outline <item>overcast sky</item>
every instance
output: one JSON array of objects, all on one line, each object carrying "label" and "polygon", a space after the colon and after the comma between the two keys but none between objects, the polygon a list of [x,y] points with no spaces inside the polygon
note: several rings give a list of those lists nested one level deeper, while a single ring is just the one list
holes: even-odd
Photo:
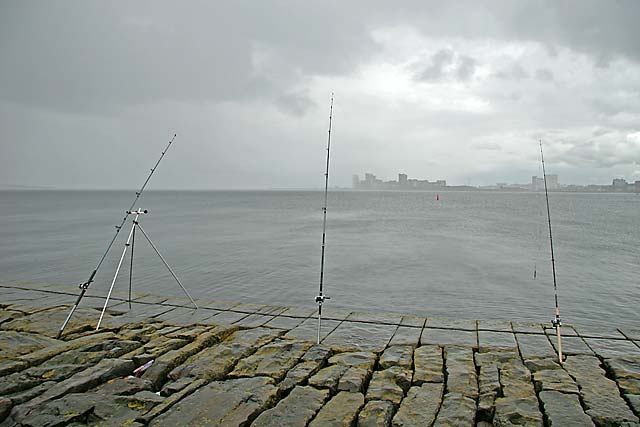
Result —
[{"label": "overcast sky", "polygon": [[640,180],[640,1],[472,1],[466,2],[392,1],[165,1],[0,1],[0,186],[52,186],[58,188],[138,188],[174,133],[178,136],[148,188],[183,189],[322,188],[331,91],[335,92],[330,185],[350,186],[352,173],[372,172],[382,179],[397,179],[398,171],[420,179],[446,179],[449,184],[483,185],[498,182],[526,182],[539,172],[538,138],[543,140],[548,173],[558,173],[561,183],[610,183],[613,177]]}]

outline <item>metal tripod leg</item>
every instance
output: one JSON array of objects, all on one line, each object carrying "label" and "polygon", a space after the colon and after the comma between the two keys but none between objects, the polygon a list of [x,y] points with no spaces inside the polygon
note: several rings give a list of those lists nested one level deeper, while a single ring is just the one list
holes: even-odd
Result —
[{"label": "metal tripod leg", "polygon": [[100,326],[105,312],[112,292],[124,258],[126,253],[127,248],[130,246],[130,242],[135,228],[137,224],[138,215],[137,214],[133,222],[132,227],[127,240],[121,256],[113,279],[103,308],[97,325],[95,330],[98,330]]},{"label": "metal tripod leg", "polygon": [[191,296],[168,264],[148,236],[142,227],[137,223],[139,229],[162,261],[177,282],[189,299],[196,309],[198,309],[197,305]]}]

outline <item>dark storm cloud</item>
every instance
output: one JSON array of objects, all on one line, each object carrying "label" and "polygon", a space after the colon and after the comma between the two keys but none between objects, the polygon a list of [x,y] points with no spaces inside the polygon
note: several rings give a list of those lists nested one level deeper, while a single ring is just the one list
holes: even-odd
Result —
[{"label": "dark storm cloud", "polygon": [[[0,50],[4,59],[0,72],[0,99],[46,109],[85,113],[111,112],[127,106],[169,100],[192,102],[254,98],[277,99],[309,75],[329,75],[347,73],[376,47],[362,23],[355,21],[347,23],[334,17],[330,9],[318,3],[294,9],[284,2],[83,2],[46,4],[25,2],[11,3],[3,10],[0,28]],[[264,74],[256,66],[253,56],[262,54],[261,48],[267,51],[270,60],[280,67],[273,75]]]}]

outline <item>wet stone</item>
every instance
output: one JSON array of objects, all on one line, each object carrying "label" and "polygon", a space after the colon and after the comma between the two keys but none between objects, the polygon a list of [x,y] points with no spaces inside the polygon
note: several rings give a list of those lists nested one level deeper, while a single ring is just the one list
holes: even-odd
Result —
[{"label": "wet stone", "polygon": [[398,326],[393,325],[387,325],[366,323],[350,322],[343,322],[332,332],[327,337],[323,342],[328,345],[339,345],[349,347],[356,350],[373,351],[382,351],[390,340]]},{"label": "wet stone", "polygon": [[405,399],[402,402],[392,421],[393,427],[407,427],[412,426],[419,427],[432,425],[440,407],[444,385],[441,383],[425,383],[420,386],[414,386],[410,388]]},{"label": "wet stone", "polygon": [[475,331],[444,329],[430,329],[425,328],[422,333],[421,338],[421,345],[429,344],[436,345],[458,345],[472,347],[477,346],[477,336]]},{"label": "wet stone", "polygon": [[312,427],[337,426],[351,427],[357,418],[359,410],[364,404],[364,396],[360,393],[353,393],[345,391],[341,391],[320,409],[315,418],[308,426]]},{"label": "wet stone", "polygon": [[385,427],[390,425],[394,411],[394,407],[392,403],[387,401],[373,400],[367,402],[363,409],[359,413],[357,425],[360,427]]},{"label": "wet stone", "polygon": [[333,356],[329,359],[329,364],[339,364],[343,365],[363,368],[367,370],[372,370],[376,360],[376,354],[368,352],[342,352],[344,353],[339,353]]},{"label": "wet stone", "polygon": [[13,358],[25,354],[59,343],[57,340],[36,334],[27,333],[12,331],[0,331],[0,360]]},{"label": "wet stone", "polygon": [[245,425],[275,400],[277,390],[273,385],[273,379],[264,377],[248,378],[234,379],[222,382],[218,381],[211,382],[175,404],[170,411],[157,417],[150,423],[151,427],[170,425],[197,425],[205,423],[211,425]]},{"label": "wet stone", "polygon": [[161,396],[169,396],[174,394],[182,390],[187,387],[191,382],[192,384],[193,379],[188,377],[184,377],[176,381],[172,381],[164,385],[160,391]]},{"label": "wet stone", "polygon": [[525,364],[530,371],[534,373],[538,371],[545,370],[558,369],[562,369],[559,364],[557,359],[549,358],[544,359],[531,359],[525,360]]},{"label": "wet stone", "polygon": [[277,381],[281,380],[303,355],[312,344],[308,342],[304,342],[288,340],[278,340],[262,347],[252,355],[244,359],[240,360],[234,371],[229,375],[237,377],[242,377],[263,375],[272,377]]},{"label": "wet stone", "polygon": [[545,335],[517,334],[516,336],[519,348],[523,358],[525,359],[542,358],[554,358],[555,352],[549,341]]},{"label": "wet stone", "polygon": [[390,346],[386,349],[380,358],[379,362],[381,369],[386,369],[392,366],[399,366],[407,369],[411,369],[413,362],[413,357],[414,349],[410,346],[398,346]]},{"label": "wet stone", "polygon": [[633,378],[621,378],[617,380],[618,386],[622,389],[623,393],[627,394],[631,394],[640,395],[640,380]]},{"label": "wet stone", "polygon": [[393,336],[388,346],[405,345],[409,345],[415,347],[419,345],[420,337],[422,332],[421,328],[414,327],[400,326],[396,331]]},{"label": "wet stone", "polygon": [[9,414],[11,410],[13,404],[11,400],[9,399],[4,397],[0,397],[0,422],[4,421],[4,420]]},{"label": "wet stone", "polygon": [[400,404],[411,384],[411,371],[398,366],[394,366],[385,370],[374,372],[373,376],[368,387],[366,397],[366,401],[377,400],[385,400],[391,402],[395,405]]},{"label": "wet stone", "polygon": [[447,374],[447,390],[451,393],[458,393],[473,399],[478,398],[478,383],[473,354],[472,349],[464,347],[457,347],[453,346],[444,348],[445,363]]},{"label": "wet stone", "polygon": [[478,331],[487,331],[506,332],[511,333],[512,329],[511,322],[507,321],[487,319],[479,319],[478,322]]},{"label": "wet stone", "polygon": [[245,358],[254,352],[256,348],[266,344],[276,338],[274,330],[263,328],[236,331],[229,337],[215,346],[206,349],[192,356],[181,365],[171,371],[168,376],[174,380],[187,376],[211,380],[220,380],[230,372],[238,360]]},{"label": "wet stone", "polygon": [[178,349],[172,350],[158,357],[151,366],[151,367],[144,372],[143,378],[148,379],[153,385],[154,389],[159,389],[162,383],[166,381],[168,373],[177,366],[199,351],[225,338],[235,330],[235,328],[217,327],[202,332],[196,337],[194,341]]},{"label": "wet stone", "polygon": [[630,378],[640,380],[640,357],[624,357],[622,358],[609,359],[605,360],[605,364],[608,370],[612,371],[616,379],[626,378]]},{"label": "wet stone", "polygon": [[426,323],[426,327],[430,328],[453,329],[460,330],[471,331],[475,332],[477,328],[476,321],[474,320],[457,319],[441,317],[430,317]]},{"label": "wet stone", "polygon": [[286,392],[294,387],[303,383],[312,375],[316,373],[319,369],[321,365],[317,362],[313,361],[305,361],[298,364],[293,368],[287,372],[287,375],[283,381],[279,385],[280,390]]},{"label": "wet stone", "polygon": [[295,387],[288,396],[279,402],[275,407],[264,412],[251,424],[254,427],[292,427],[305,426],[315,415],[329,397],[329,390],[319,390],[308,386],[306,387]]},{"label": "wet stone", "polygon": [[517,348],[517,344],[513,333],[502,332],[486,331],[480,330],[478,333],[478,338],[479,348],[481,352],[489,349],[504,348],[513,349]]},{"label": "wet stone", "polygon": [[422,329],[427,319],[424,317],[412,315],[404,315],[400,323],[401,326],[408,326],[417,328]]},{"label": "wet stone", "polygon": [[573,394],[566,394],[556,391],[543,391],[538,395],[543,404],[543,409],[548,420],[549,427],[595,427],[590,417],[584,413],[577,395]]},{"label": "wet stone", "polygon": [[59,398],[67,394],[84,392],[96,386],[113,378],[124,376],[132,372],[134,365],[130,360],[110,359],[104,359],[98,364],[74,375],[68,379],[56,384],[39,396],[28,402],[15,408],[13,412],[15,412],[18,419],[22,418],[29,417],[30,413],[37,412],[43,403]]},{"label": "wet stone", "polygon": [[519,334],[544,334],[544,330],[541,324],[537,323],[525,322],[511,322],[513,331]]},{"label": "wet stone", "polygon": [[640,357],[640,349],[630,341],[626,340],[600,339],[594,338],[586,338],[584,339],[597,355],[604,358],[618,358],[630,355]]},{"label": "wet stone", "polygon": [[626,422],[639,422],[638,418],[630,410],[621,396],[616,383],[605,376],[605,371],[601,368],[599,359],[591,356],[569,356],[564,364],[565,368],[575,379],[580,388],[580,393],[588,414],[598,426],[614,426]]},{"label": "wet stone", "polygon": [[[315,341],[317,337],[317,319],[311,318],[306,319],[295,328],[286,333],[285,338],[289,338],[300,339],[310,341]],[[339,321],[331,320],[325,320],[323,318],[320,337],[323,341],[340,323]]]},{"label": "wet stone", "polygon": [[[35,333],[49,337],[55,338],[59,330],[60,325],[64,322],[68,314],[68,309],[65,307],[58,307],[50,309],[39,311],[2,324],[2,328],[11,330]],[[89,330],[95,328],[95,324],[99,316],[99,311],[81,307],[76,310],[72,319],[65,330],[66,334],[83,330]],[[106,318],[111,317],[107,314],[104,314]]]},{"label": "wet stone", "polygon": [[479,366],[479,388],[478,411],[478,419],[489,420],[493,418],[495,403],[495,399],[497,398],[501,388],[499,377],[498,365],[495,363],[485,363]]},{"label": "wet stone", "polygon": [[579,392],[578,387],[566,371],[559,369],[551,369],[549,370],[542,370],[538,371],[533,374],[533,379],[536,391],[539,392],[543,390],[548,391],[555,391],[565,393],[571,393],[578,394]]},{"label": "wet stone", "polygon": [[364,368],[357,367],[349,367],[341,377],[338,384],[338,390],[341,391],[358,392],[362,392],[366,381],[369,375],[370,371]]},{"label": "wet stone", "polygon": [[[562,336],[562,347],[564,355],[594,355],[593,351],[589,348],[582,338],[577,336]],[[549,336],[551,344],[554,348],[554,353],[557,354],[557,343],[555,335],[551,335]]]},{"label": "wet stone", "polygon": [[413,378],[413,382],[416,386],[426,382],[443,382],[444,380],[443,361],[442,350],[439,346],[433,345],[425,345],[415,349],[414,354],[414,358],[415,370]]},{"label": "wet stone", "polygon": [[476,408],[476,404],[474,400],[459,393],[447,393],[444,397],[442,405],[433,427],[456,426],[474,426],[475,422]]},{"label": "wet stone", "polygon": [[42,394],[57,383],[50,381],[46,381],[34,387],[17,393],[12,394],[5,396],[12,401],[14,405],[19,405],[33,399],[38,396]]},{"label": "wet stone", "polygon": [[543,427],[543,415],[540,413],[538,400],[534,394],[526,397],[510,397],[498,398],[496,401],[495,413],[493,421],[493,426],[498,427],[524,426],[531,427]]},{"label": "wet stone", "polygon": [[326,388],[330,389],[332,393],[336,391],[341,377],[349,368],[348,366],[341,364],[337,364],[324,368],[319,371],[309,379],[309,385],[319,388]]}]

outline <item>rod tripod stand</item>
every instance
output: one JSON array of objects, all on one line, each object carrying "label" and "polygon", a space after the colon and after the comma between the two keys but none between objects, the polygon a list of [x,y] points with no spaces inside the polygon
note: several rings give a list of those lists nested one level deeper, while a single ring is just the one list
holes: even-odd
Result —
[{"label": "rod tripod stand", "polygon": [[139,216],[143,214],[148,214],[147,210],[139,209],[135,211],[127,211],[127,215],[135,215],[133,220],[131,229],[126,242],[110,287],[109,291],[96,328],[97,331],[100,326],[121,267],[128,248],[131,246],[131,260],[129,274],[129,292],[128,296],[129,308],[131,309],[132,275],[133,268],[134,250],[136,229],[139,229],[142,234],[167,268],[173,277],[182,289],[196,309],[198,308],[196,303],[166,261],[139,223]]}]

